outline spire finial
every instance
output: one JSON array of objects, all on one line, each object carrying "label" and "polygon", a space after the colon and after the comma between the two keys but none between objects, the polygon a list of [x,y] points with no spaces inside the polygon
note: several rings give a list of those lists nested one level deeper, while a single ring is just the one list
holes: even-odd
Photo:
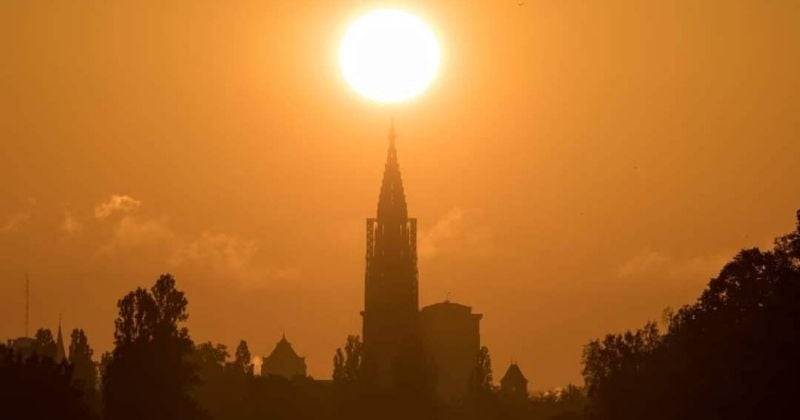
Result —
[{"label": "spire finial", "polygon": [[393,148],[395,147],[394,143],[395,143],[396,134],[395,127],[395,123],[394,116],[391,116],[390,120],[389,139],[390,143],[390,147]]},{"label": "spire finial", "polygon": [[403,220],[407,219],[407,212],[405,200],[395,144],[396,133],[394,123],[394,117],[390,120],[389,137],[389,143],[378,205],[378,218],[383,219],[387,217]]}]

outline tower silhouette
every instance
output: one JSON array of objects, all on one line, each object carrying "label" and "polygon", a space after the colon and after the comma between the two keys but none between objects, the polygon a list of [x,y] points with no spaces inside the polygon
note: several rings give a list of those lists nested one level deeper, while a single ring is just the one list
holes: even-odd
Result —
[{"label": "tower silhouette", "polygon": [[57,336],[56,347],[55,361],[60,363],[66,359],[66,354],[62,332],[62,327],[61,316],[59,313],[59,319]]},{"label": "tower silhouette", "polygon": [[399,350],[418,339],[418,281],[416,235],[416,218],[408,218],[406,201],[396,152],[394,124],[389,131],[389,145],[377,209],[377,217],[366,219],[365,305],[362,313],[364,346],[363,374],[368,382],[381,388],[390,388],[396,379],[395,369]]}]

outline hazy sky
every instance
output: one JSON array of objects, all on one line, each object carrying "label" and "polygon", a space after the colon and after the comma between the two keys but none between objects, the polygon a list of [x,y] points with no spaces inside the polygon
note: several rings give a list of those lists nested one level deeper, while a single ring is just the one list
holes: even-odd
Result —
[{"label": "hazy sky", "polygon": [[[116,299],[137,286],[150,286],[161,272],[173,272],[188,295],[191,335],[197,341],[216,340],[233,347],[244,337],[255,355],[269,353],[284,329],[316,378],[329,377],[334,349],[360,330],[363,299],[365,219],[375,214],[390,114],[397,119],[399,157],[411,215],[419,218],[420,288],[422,305],[450,298],[483,313],[482,342],[490,348],[497,379],[511,360],[519,361],[534,390],[580,381],[580,348],[590,339],[659,319],[663,308],[690,303],[726,260],[742,247],[769,245],[773,237],[791,230],[800,199],[800,7],[798,1],[524,1],[394,1],[169,1],[19,1],[0,3],[0,338],[20,336],[24,326],[24,272],[31,274],[31,325],[55,328],[62,312],[65,328],[84,327],[97,354],[111,348]],[[337,44],[349,21],[363,11],[385,4],[416,12],[435,28],[444,53],[440,76],[426,94],[401,106],[381,106],[360,98],[345,85],[337,68]]]}]

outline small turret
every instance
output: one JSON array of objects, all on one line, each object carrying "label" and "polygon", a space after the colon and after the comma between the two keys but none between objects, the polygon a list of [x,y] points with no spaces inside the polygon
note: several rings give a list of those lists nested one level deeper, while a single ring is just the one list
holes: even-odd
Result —
[{"label": "small turret", "polygon": [[511,363],[501,381],[501,394],[509,398],[517,400],[524,400],[528,398],[528,392],[527,387],[528,381],[523,374],[517,363]]}]

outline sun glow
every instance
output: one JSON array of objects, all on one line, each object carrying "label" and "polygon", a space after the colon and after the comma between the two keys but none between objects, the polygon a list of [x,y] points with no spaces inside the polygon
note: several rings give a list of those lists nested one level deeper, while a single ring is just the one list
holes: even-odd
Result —
[{"label": "sun glow", "polygon": [[403,101],[417,96],[429,86],[436,76],[440,62],[440,53],[439,44],[432,30],[419,18],[406,12],[393,9],[382,9],[371,12],[356,19],[349,27],[341,43],[339,58],[342,72],[348,83],[363,96],[382,103],[391,103]]}]

